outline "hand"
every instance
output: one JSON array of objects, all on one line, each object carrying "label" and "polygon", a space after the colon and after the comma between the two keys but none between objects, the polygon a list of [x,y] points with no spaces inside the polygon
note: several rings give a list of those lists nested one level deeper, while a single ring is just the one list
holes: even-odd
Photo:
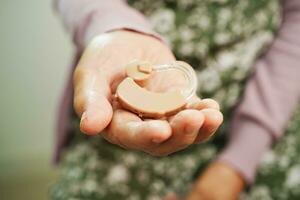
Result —
[{"label": "hand", "polygon": [[196,182],[191,192],[185,200],[200,200],[198,199],[205,200],[236,200],[239,196],[245,185],[243,178],[230,166],[224,163],[219,162],[215,162],[210,165],[204,172]]},{"label": "hand", "polygon": [[[142,120],[135,114],[124,110],[112,102],[112,95],[115,91],[117,86],[125,77],[125,65],[135,59],[148,61],[155,64],[160,64],[169,63],[175,60],[174,56],[167,46],[156,38],[142,34],[128,31],[116,31],[97,36],[91,42],[85,50],[74,72],[74,84],[75,88],[74,101],[74,107],[76,112],[81,118],[80,127],[81,131],[88,135],[94,135],[101,132],[102,136],[112,143],[116,144],[125,148],[142,150],[154,155],[166,155],[187,147],[192,144],[200,142],[208,138],[215,132],[222,122],[223,118],[220,112],[218,103],[211,99],[201,100],[195,96],[189,103],[186,109],[167,119],[163,120]],[[154,76],[154,80],[148,86],[149,89],[157,91],[164,91],[171,90],[182,85],[183,79],[174,72]]]}]

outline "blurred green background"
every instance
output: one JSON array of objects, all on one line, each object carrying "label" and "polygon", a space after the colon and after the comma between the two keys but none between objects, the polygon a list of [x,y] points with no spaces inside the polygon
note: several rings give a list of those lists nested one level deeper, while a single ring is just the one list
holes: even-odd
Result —
[{"label": "blurred green background", "polygon": [[72,54],[72,49],[70,40],[64,31],[58,18],[53,10],[51,0],[33,0],[29,1],[11,0],[0,0],[0,107],[1,116],[0,117],[0,200],[7,200],[23,199],[38,200],[47,199],[47,192],[48,188],[57,176],[58,172],[51,164],[51,157],[54,140],[54,126],[56,118],[57,106],[60,95],[63,89],[64,82],[67,74]]}]

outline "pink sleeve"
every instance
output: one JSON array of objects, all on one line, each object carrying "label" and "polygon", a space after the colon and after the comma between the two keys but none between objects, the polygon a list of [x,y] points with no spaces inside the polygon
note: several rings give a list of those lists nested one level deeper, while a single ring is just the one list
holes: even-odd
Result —
[{"label": "pink sleeve", "polygon": [[255,72],[248,82],[245,91],[244,97],[237,109],[233,118],[230,131],[229,143],[223,152],[218,159],[231,165],[240,172],[248,183],[253,183],[257,166],[264,152],[268,150],[272,143],[280,138],[284,132],[285,128],[299,101],[300,95],[300,0],[287,0],[283,2],[283,21],[277,37],[268,52],[259,59],[255,67]]},{"label": "pink sleeve", "polygon": [[66,28],[72,34],[75,45],[81,49],[89,42],[92,37],[98,34],[117,29],[127,29],[152,35],[156,36],[152,31],[149,24],[142,14],[128,6],[126,2],[122,0],[54,0],[55,7],[58,12],[61,16]]}]

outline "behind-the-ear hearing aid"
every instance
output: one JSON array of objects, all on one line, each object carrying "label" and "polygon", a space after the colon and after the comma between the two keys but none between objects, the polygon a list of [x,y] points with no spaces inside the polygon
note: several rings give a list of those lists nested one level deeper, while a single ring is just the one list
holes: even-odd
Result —
[{"label": "behind-the-ear hearing aid", "polygon": [[[169,116],[185,108],[187,102],[195,93],[197,86],[197,79],[194,71],[192,67],[186,63],[181,61],[174,61],[173,63],[161,65],[152,65],[151,63],[140,61],[134,61],[126,66],[126,77],[118,86],[116,92],[116,96],[118,101],[122,107],[141,116],[141,117],[158,118]],[[183,74],[187,81],[187,86],[185,89],[173,91],[169,91],[164,93],[153,92],[143,88],[153,73],[165,71],[169,70],[177,70]]]}]

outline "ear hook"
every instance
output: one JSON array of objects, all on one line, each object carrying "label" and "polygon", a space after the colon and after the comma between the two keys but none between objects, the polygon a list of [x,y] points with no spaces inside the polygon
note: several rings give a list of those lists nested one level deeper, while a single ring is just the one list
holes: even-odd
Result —
[{"label": "ear hook", "polygon": [[[197,81],[195,73],[191,66],[184,62],[180,61],[176,61],[170,64],[158,65],[151,65],[150,63],[142,61],[134,61],[126,66],[126,75],[129,76],[121,82],[117,88],[116,95],[117,99],[123,108],[127,109],[141,116],[147,117],[158,118],[171,115],[183,109],[188,101],[194,94],[196,90],[197,85]],[[179,70],[184,76],[188,82],[188,87],[184,90],[180,91],[180,90],[162,93],[152,92],[147,90],[143,87],[154,72],[166,71],[170,70]]]},{"label": "ear hook", "polygon": [[183,74],[186,79],[188,83],[188,85],[185,90],[181,91],[182,95],[188,100],[195,94],[197,87],[197,78],[195,72],[191,66],[185,62],[181,61],[175,61],[169,64],[159,65],[153,66],[153,70],[158,72],[161,71],[174,70],[178,70]]}]

